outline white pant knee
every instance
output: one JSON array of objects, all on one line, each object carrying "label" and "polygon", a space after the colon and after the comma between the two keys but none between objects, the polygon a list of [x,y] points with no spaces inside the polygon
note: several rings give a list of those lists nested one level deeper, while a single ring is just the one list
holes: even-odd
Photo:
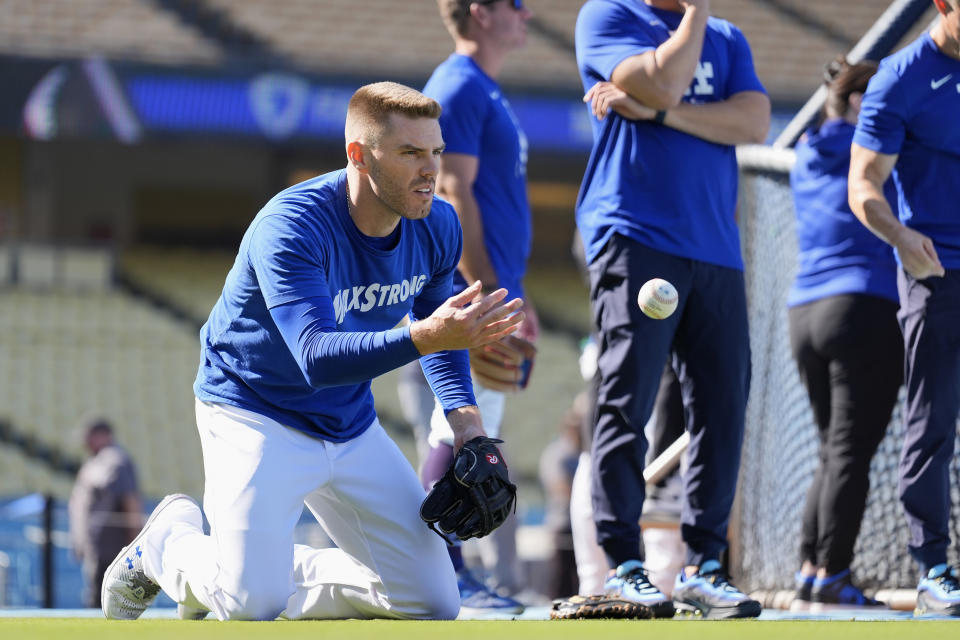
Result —
[{"label": "white pant knee", "polygon": [[456,618],[459,613],[460,607],[460,600],[458,590],[441,592],[437,590],[433,597],[425,600],[427,612],[421,616],[416,616],[417,618],[443,620],[452,620]]},{"label": "white pant knee", "polygon": [[276,589],[259,589],[253,588],[230,600],[224,608],[225,620],[274,620],[285,610],[290,594],[277,591]]}]

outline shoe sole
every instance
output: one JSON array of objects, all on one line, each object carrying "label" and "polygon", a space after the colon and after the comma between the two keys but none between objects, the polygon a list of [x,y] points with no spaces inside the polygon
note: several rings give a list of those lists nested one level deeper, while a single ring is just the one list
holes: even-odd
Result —
[{"label": "shoe sole", "polygon": [[550,614],[550,618],[555,620],[578,619],[650,619],[655,617],[652,607],[628,600],[595,595],[586,597],[576,596],[574,598],[554,601]]},{"label": "shoe sole", "polygon": [[762,610],[760,603],[756,601],[744,602],[731,607],[709,607],[696,602],[682,601],[675,601],[676,615],[682,617],[709,620],[746,618],[754,618],[759,616]]},{"label": "shoe sole", "polygon": [[935,607],[930,607],[921,593],[918,597],[917,605],[914,611],[914,616],[942,615],[954,617],[960,617],[960,604],[941,608]]},{"label": "shoe sole", "polygon": [[[147,531],[159,515],[169,506],[174,502],[180,499],[187,499],[199,508],[199,504],[191,497],[185,494],[171,494],[163,499],[157,506],[148,518],[140,532],[132,541],[121,550],[105,571],[104,577],[111,574],[119,562],[123,560],[127,554],[128,550],[135,547],[141,540]],[[109,618],[106,607],[107,600],[109,593],[109,588],[106,580],[104,580],[101,590],[101,609],[105,617]]]}]

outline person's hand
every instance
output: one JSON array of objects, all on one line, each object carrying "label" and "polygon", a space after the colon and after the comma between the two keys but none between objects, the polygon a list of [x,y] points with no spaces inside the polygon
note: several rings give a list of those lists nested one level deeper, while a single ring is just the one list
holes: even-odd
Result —
[{"label": "person's hand", "polygon": [[427,318],[414,322],[410,328],[411,339],[422,356],[444,350],[470,349],[493,342],[514,332],[524,319],[522,310],[523,301],[517,298],[505,303],[506,289],[499,289],[485,296],[481,294],[481,281],[477,282],[445,301]]},{"label": "person's hand", "polygon": [[893,240],[893,244],[897,251],[905,271],[918,280],[922,280],[932,276],[942,277],[945,273],[945,269],[940,262],[932,240],[927,236],[904,225]]},{"label": "person's hand", "polygon": [[640,103],[614,84],[606,81],[602,81],[593,85],[584,96],[583,101],[591,104],[591,110],[598,120],[603,120],[611,110],[625,118],[632,120],[652,120],[656,115],[656,110]]},{"label": "person's hand", "polygon": [[679,0],[679,3],[685,10],[690,7],[695,7],[709,12],[710,6],[710,0]]},{"label": "person's hand", "polygon": [[525,381],[524,362],[531,368],[536,354],[536,349],[533,343],[516,335],[508,335],[495,342],[470,350],[470,359],[471,373],[473,381],[488,389],[503,392],[516,392],[523,388]]}]

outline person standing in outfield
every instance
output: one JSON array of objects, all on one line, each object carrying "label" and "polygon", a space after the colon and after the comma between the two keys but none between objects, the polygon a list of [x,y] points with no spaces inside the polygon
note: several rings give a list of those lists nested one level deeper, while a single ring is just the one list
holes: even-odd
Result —
[{"label": "person standing in outfield", "polygon": [[[532,223],[526,188],[527,139],[496,80],[509,54],[525,45],[527,21],[533,16],[520,0],[438,0],[440,15],[454,41],[455,50],[433,73],[422,91],[443,105],[440,124],[446,146],[441,162],[436,191],[457,210],[463,230],[463,250],[453,290],[464,290],[468,282],[481,281],[485,292],[505,287],[511,297],[524,298],[523,283],[531,246]],[[498,438],[504,413],[505,394],[522,390],[533,361],[538,327],[531,305],[524,303],[525,318],[517,334],[470,350],[470,362],[477,402],[488,434]],[[465,567],[458,540],[449,550],[457,573],[463,610],[522,613],[523,605],[486,587]],[[438,401],[430,418],[429,453],[422,468],[422,480],[427,489],[438,480],[452,463],[454,435]],[[491,571],[499,587],[518,591],[515,516],[489,538],[496,548],[496,561]]]},{"label": "person standing in outfield", "polygon": [[[953,459],[960,400],[960,208],[960,76],[960,0],[933,0],[940,17],[934,28],[900,51],[883,60],[864,97],[852,147],[849,180],[849,205],[860,220],[874,233],[895,248],[898,261],[899,321],[905,344],[906,434],[899,467],[899,490],[910,531],[909,551],[920,567],[917,610],[960,616],[960,578],[956,568],[947,565],[951,503],[949,466]],[[899,220],[883,196],[883,186],[892,172],[898,193]]]},{"label": "person standing in outfield", "polygon": [[[872,61],[850,65],[841,57],[826,67],[827,96],[821,123],[807,131],[796,146],[797,159],[790,176],[796,214],[799,252],[797,275],[787,300],[792,351],[810,399],[820,438],[819,462],[804,508],[795,608],[849,606],[883,606],[865,595],[851,582],[850,568],[868,494],[870,462],[886,431],[902,380],[903,343],[897,323],[896,263],[891,249],[862,226],[849,208],[847,194],[851,144],[863,94],[878,65]],[[895,186],[888,180],[883,191],[889,202],[895,202]]]},{"label": "person standing in outfield", "polygon": [[[727,546],[726,533],[736,485],[750,376],[750,360],[743,267],[735,218],[737,171],[734,144],[763,142],[769,128],[770,102],[754,70],[750,48],[740,31],[731,23],[709,16],[709,0],[589,0],[580,11],[576,27],[576,55],[593,118],[594,143],[576,207],[577,225],[583,237],[590,274],[591,300],[599,338],[599,386],[593,447],[593,499],[598,537],[612,570],[604,588],[607,597],[630,601],[659,617],[673,616],[675,607],[708,618],[757,616],[761,606],[731,585],[718,560]],[[645,492],[642,470],[648,446],[642,430],[652,411],[663,367],[671,350],[683,393],[690,439],[681,529],[687,548],[686,564],[675,580],[672,603],[650,581],[644,566],[639,523]],[[681,294],[678,311],[664,320],[653,320],[642,314],[636,303],[638,289],[653,276],[670,280]]]},{"label": "person standing in outfield", "polygon": [[[375,416],[370,379],[422,356],[427,376],[448,413],[457,448],[485,431],[472,393],[466,350],[503,338],[523,320],[521,299],[505,302],[505,288],[483,295],[479,281],[452,297],[453,273],[460,257],[461,231],[453,208],[433,195],[443,141],[439,124],[440,105],[411,88],[386,81],[359,88],[349,102],[345,127],[347,167],[287,188],[267,203],[248,228],[222,293],[201,333],[202,359],[194,388],[206,479],[204,505],[212,533],[203,535],[200,506],[185,495],[168,496],[156,509],[137,538],[116,559],[105,576],[103,610],[108,618],[137,618],[161,588],[180,605],[180,617],[201,618],[211,610],[218,619],[401,618],[455,618],[460,607],[456,579],[443,543],[419,518],[419,507],[426,496],[413,469]],[[338,548],[314,549],[293,543],[293,532],[305,503]],[[414,322],[396,327],[410,313]]]},{"label": "person standing in outfield", "polygon": [[78,472],[68,505],[72,545],[75,555],[82,563],[87,589],[87,605],[98,609],[101,605],[101,588],[104,572],[117,553],[134,538],[143,524],[143,513],[134,464],[128,453],[114,441],[113,429],[107,419],[97,418],[86,423],[83,428],[85,445],[91,457],[85,461]]}]

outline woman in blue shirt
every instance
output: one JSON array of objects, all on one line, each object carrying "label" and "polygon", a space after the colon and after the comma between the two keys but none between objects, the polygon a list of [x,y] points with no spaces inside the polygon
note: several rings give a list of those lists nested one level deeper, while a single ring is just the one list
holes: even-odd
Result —
[{"label": "woman in blue shirt", "polygon": [[[797,218],[798,272],[788,298],[791,346],[803,382],[808,391],[820,438],[819,464],[806,499],[801,542],[801,568],[797,575],[795,607],[820,609],[838,605],[883,606],[867,596],[851,583],[850,568],[868,493],[870,461],[884,435],[902,380],[903,344],[897,321],[896,262],[891,248],[861,225],[848,206],[847,187],[851,145],[863,95],[878,65],[868,61],[851,65],[841,58],[826,67],[828,94],[820,123],[806,132],[796,147],[797,160],[790,176]],[[892,184],[887,183],[887,199],[896,203]]]}]

